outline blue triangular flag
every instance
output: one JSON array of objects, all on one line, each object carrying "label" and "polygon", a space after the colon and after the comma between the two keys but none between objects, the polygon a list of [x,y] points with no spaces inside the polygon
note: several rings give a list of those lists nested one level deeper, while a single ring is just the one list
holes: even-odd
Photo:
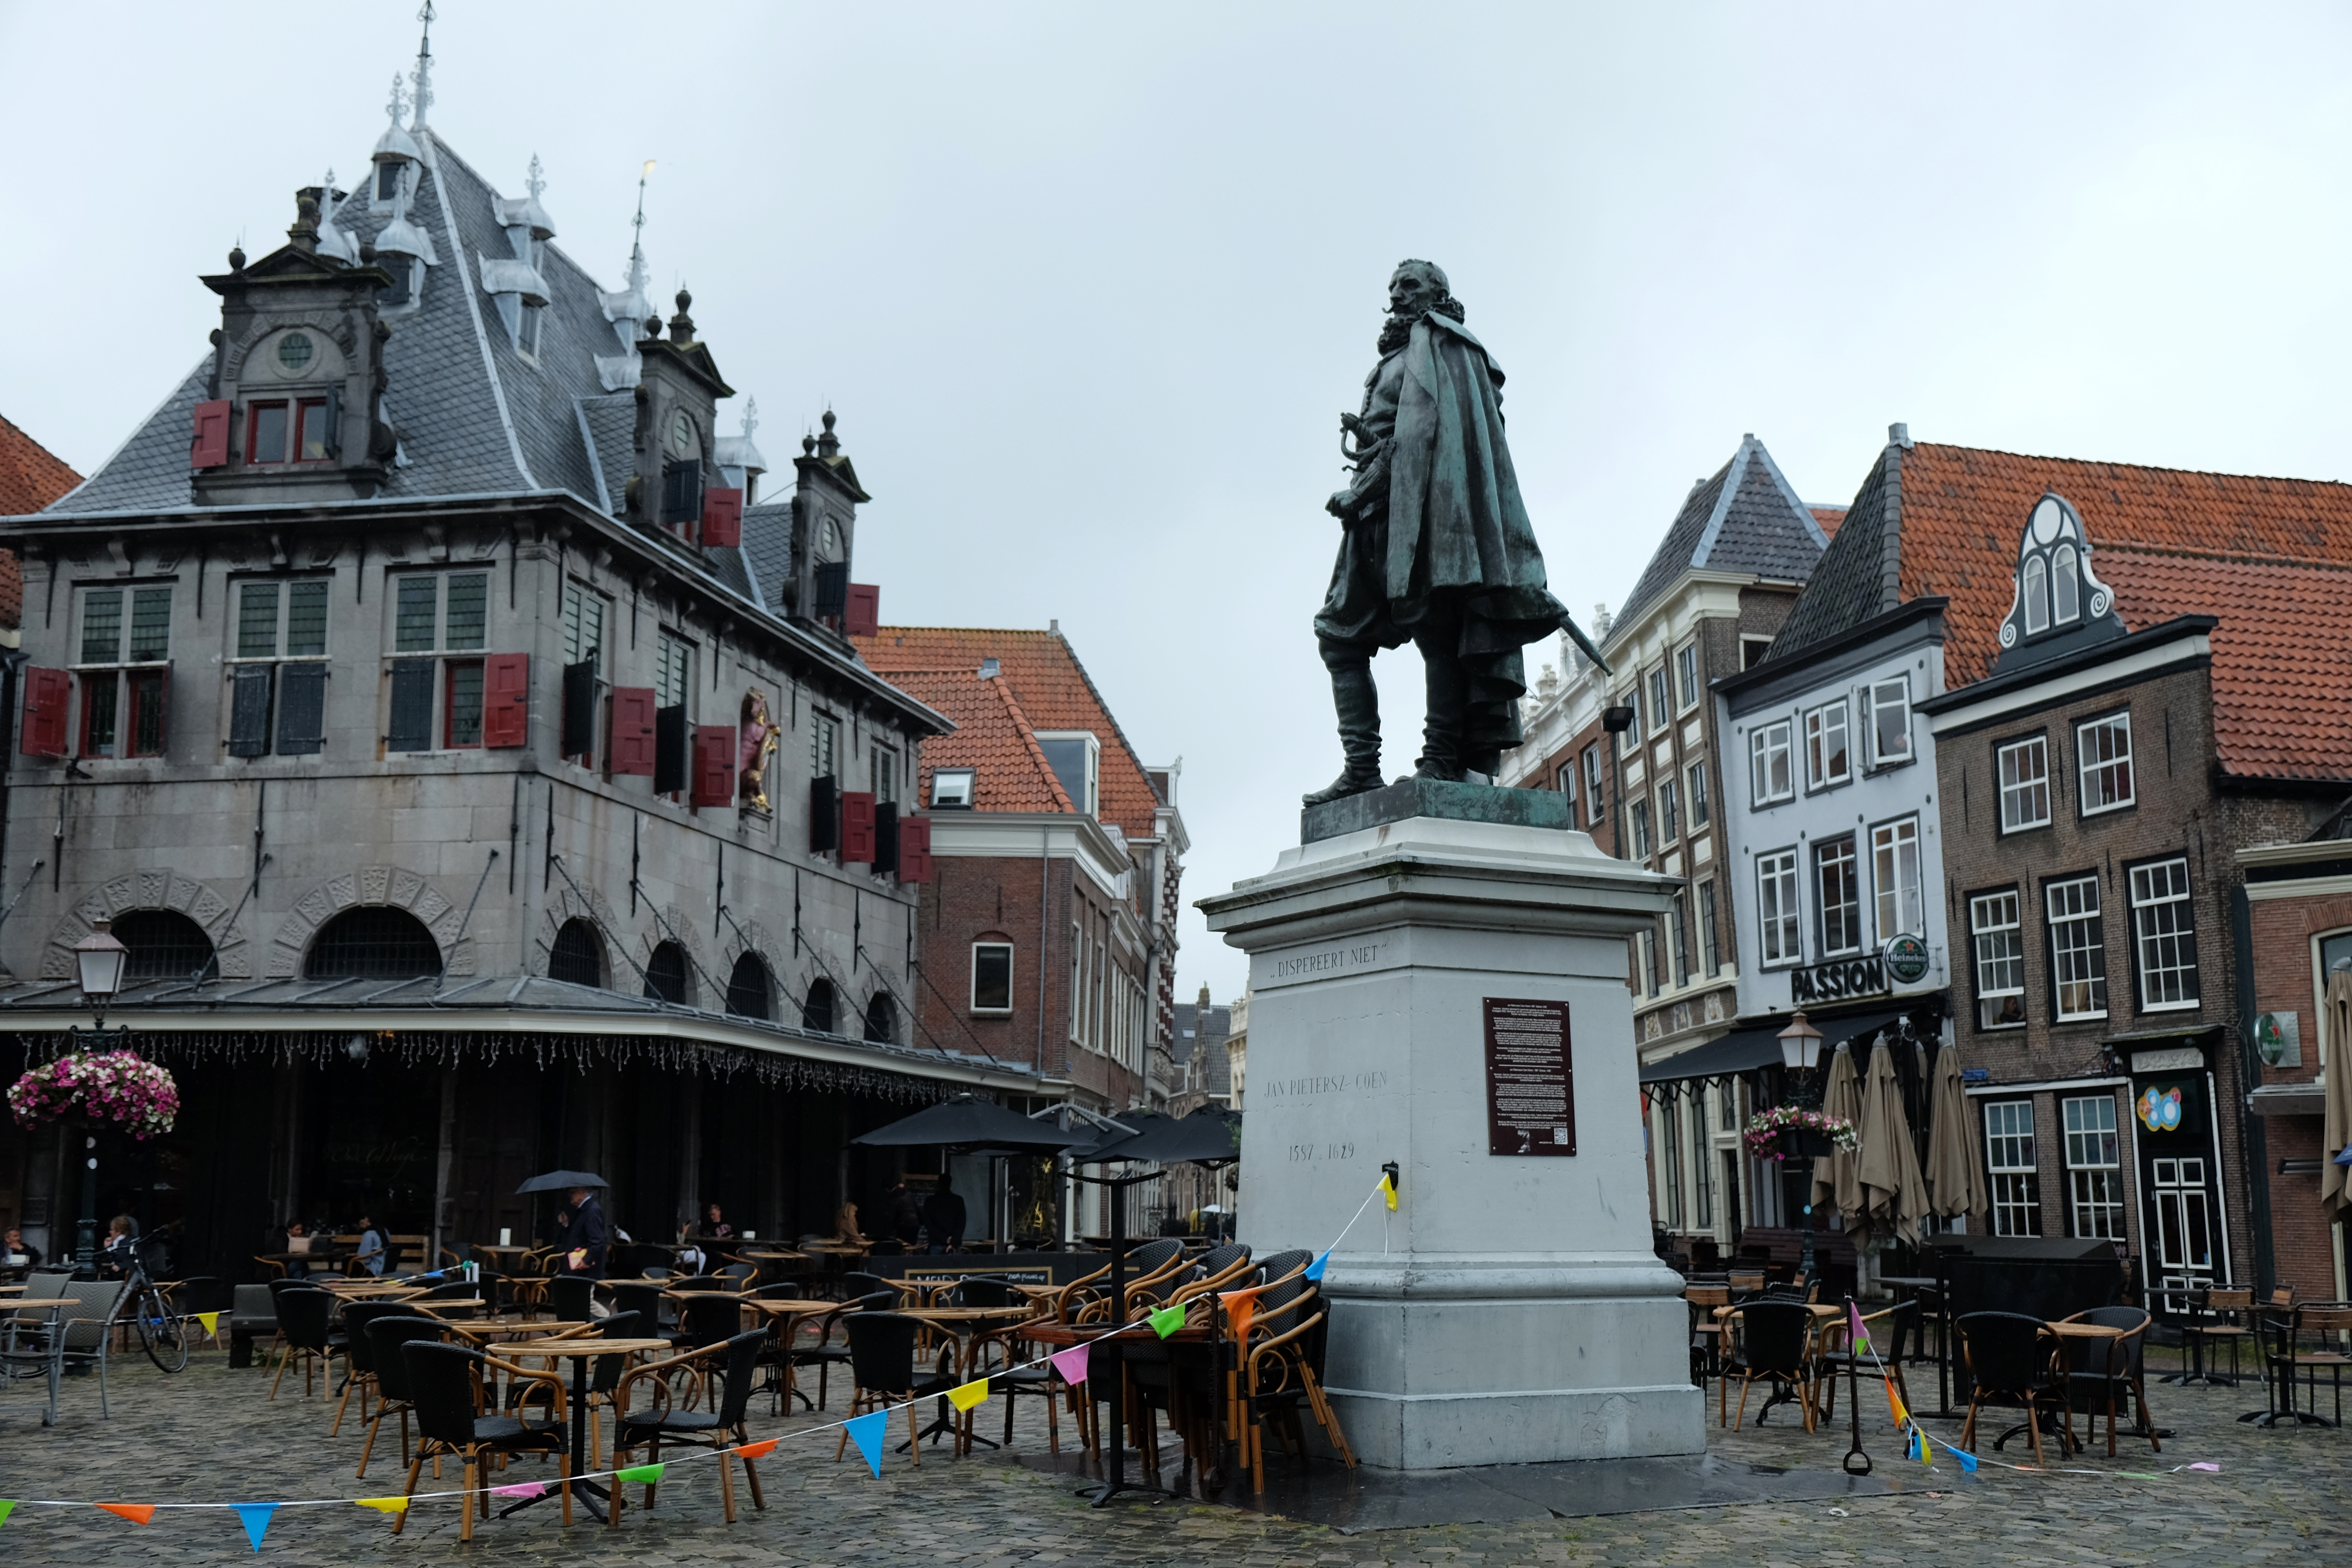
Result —
[{"label": "blue triangular flag", "polygon": [[1973,1454],[1955,1448],[1953,1451],[1965,1473],[1975,1473],[1979,1466],[1979,1459]]},{"label": "blue triangular flag", "polygon": [[242,1521],[253,1549],[257,1553],[261,1548],[263,1539],[277,1507],[276,1503],[245,1503],[234,1505]]},{"label": "blue triangular flag", "polygon": [[846,1429],[877,1479],[880,1475],[882,1449],[887,1437],[887,1410],[878,1410],[851,1419],[845,1423]]},{"label": "blue triangular flag", "polygon": [[1328,1250],[1314,1260],[1305,1270],[1305,1277],[1308,1281],[1319,1282],[1323,1277],[1331,1255],[1331,1251]]}]

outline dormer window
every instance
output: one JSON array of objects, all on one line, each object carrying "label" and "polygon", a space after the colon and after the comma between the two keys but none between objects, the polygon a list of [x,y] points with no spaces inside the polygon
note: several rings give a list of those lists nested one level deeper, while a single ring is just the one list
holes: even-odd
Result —
[{"label": "dormer window", "polygon": [[1087,816],[1097,815],[1098,804],[1099,742],[1091,731],[1039,731],[1036,738],[1046,761],[1070,801],[1074,810]]},{"label": "dormer window", "polygon": [[246,461],[252,466],[322,462],[329,458],[331,418],[328,398],[256,401],[250,405]]},{"label": "dormer window", "polygon": [[[2035,640],[2105,623],[2107,635],[2122,636],[2124,628],[2114,614],[2114,595],[2093,573],[2091,561],[2092,546],[2081,517],[2063,497],[2045,492],[2031,511],[2019,543],[2013,603],[2000,630],[2000,647],[2030,661],[2044,654],[2030,650]],[[2068,637],[2063,644],[2051,644],[2052,651],[2076,646],[2080,637]]]},{"label": "dormer window", "polygon": [[377,201],[391,202],[399,194],[404,165],[396,162],[387,161],[378,164],[374,196]]},{"label": "dormer window", "polygon": [[968,769],[938,769],[933,773],[932,809],[971,809],[973,797],[975,770]]}]

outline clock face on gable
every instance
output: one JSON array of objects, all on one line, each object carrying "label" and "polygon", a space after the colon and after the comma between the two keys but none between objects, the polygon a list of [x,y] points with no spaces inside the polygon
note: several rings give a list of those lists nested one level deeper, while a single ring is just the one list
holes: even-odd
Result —
[{"label": "clock face on gable", "polygon": [[668,437],[669,447],[674,456],[682,458],[698,456],[698,443],[694,424],[687,415],[681,413],[675,416]]}]

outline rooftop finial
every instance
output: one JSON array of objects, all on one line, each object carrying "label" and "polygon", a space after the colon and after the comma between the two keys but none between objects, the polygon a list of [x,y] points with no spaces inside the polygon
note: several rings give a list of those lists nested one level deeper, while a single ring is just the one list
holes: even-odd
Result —
[{"label": "rooftop finial", "polygon": [[411,77],[415,86],[414,114],[410,129],[415,132],[426,129],[428,107],[434,100],[428,80],[432,59],[429,47],[429,26],[436,16],[431,0],[426,0],[417,15],[422,26],[417,64]]},{"label": "rooftop finial", "polygon": [[747,444],[751,442],[758,424],[756,397],[747,397],[742,412],[740,436]]},{"label": "rooftop finial", "polygon": [[534,153],[528,168],[526,189],[535,201],[547,186],[542,175],[542,166],[540,157]]}]

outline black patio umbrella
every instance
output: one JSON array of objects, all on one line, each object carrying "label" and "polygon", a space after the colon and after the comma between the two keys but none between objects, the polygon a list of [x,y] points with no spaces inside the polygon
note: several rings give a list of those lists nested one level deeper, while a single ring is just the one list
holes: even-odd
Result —
[{"label": "black patio umbrella", "polygon": [[1047,1121],[1032,1120],[1000,1104],[966,1094],[933,1105],[900,1120],[850,1140],[855,1144],[871,1147],[936,1147],[1013,1153],[1055,1153],[1091,1137],[1091,1132],[1072,1133]]},{"label": "black patio umbrella", "polygon": [[601,1175],[584,1172],[558,1170],[530,1177],[516,1189],[518,1195],[545,1192],[566,1192],[576,1187],[604,1189],[609,1185]]},{"label": "black patio umbrella", "polygon": [[1087,1129],[1079,1135],[1081,1142],[1064,1151],[1075,1164],[1093,1163],[1102,1158],[1102,1152],[1129,1142],[1160,1125],[1171,1125],[1177,1121],[1162,1112],[1141,1109],[1120,1111],[1116,1118],[1117,1125]]},{"label": "black patio umbrella", "polygon": [[1237,1162],[1241,1152],[1242,1113],[1212,1107],[1204,1107],[1180,1120],[1161,1117],[1129,1138],[1110,1140],[1077,1155],[1089,1163],[1114,1161],[1139,1161],[1164,1163],[1194,1163],[1212,1165]]}]

